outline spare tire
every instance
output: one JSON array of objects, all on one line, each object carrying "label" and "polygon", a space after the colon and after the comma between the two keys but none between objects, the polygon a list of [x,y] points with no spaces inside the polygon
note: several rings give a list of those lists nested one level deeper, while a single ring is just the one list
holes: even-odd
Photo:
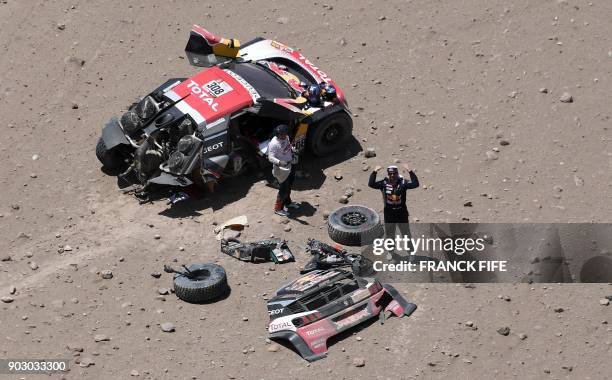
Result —
[{"label": "spare tire", "polygon": [[215,264],[193,264],[187,267],[191,275],[175,274],[174,279],[174,291],[178,298],[184,301],[197,304],[209,302],[219,298],[226,294],[229,290],[226,273],[223,267]]},{"label": "spare tire", "polygon": [[342,206],[330,213],[327,220],[329,237],[337,243],[348,246],[361,246],[371,244],[374,239],[384,236],[384,230],[378,214],[373,210],[365,206],[358,205]]}]

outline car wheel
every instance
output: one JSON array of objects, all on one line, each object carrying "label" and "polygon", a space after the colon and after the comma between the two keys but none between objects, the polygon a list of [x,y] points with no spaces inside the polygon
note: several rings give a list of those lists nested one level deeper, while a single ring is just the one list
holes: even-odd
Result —
[{"label": "car wheel", "polygon": [[96,155],[98,159],[102,164],[105,168],[112,169],[117,169],[123,166],[124,162],[122,157],[120,153],[115,149],[108,150],[106,146],[103,139],[100,137],[97,143],[96,148]]},{"label": "car wheel", "polygon": [[314,125],[308,141],[310,151],[316,156],[322,157],[327,156],[337,151],[345,145],[347,138],[351,135],[353,126],[351,117],[344,112],[336,112]]},{"label": "car wheel", "polygon": [[223,267],[215,264],[193,264],[187,267],[192,274],[188,277],[182,274],[176,274],[174,278],[174,291],[178,298],[184,301],[197,304],[212,301],[221,297],[226,294],[229,290],[226,273]]},{"label": "car wheel", "polygon": [[344,206],[337,209],[330,213],[328,217],[328,233],[330,238],[337,243],[348,246],[361,246],[369,244],[376,238],[382,237],[385,233],[378,214],[373,210],[367,207],[359,205],[352,205],[350,206]]}]

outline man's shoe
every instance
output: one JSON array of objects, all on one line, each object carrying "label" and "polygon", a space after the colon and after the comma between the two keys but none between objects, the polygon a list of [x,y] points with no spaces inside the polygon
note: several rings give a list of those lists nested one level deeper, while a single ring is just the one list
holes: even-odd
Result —
[{"label": "man's shoe", "polygon": [[286,217],[288,216],[288,212],[282,209],[278,210],[275,210],[274,213],[281,216]]},{"label": "man's shoe", "polygon": [[301,204],[296,202],[291,202],[284,206],[288,209],[297,209],[301,207]]}]

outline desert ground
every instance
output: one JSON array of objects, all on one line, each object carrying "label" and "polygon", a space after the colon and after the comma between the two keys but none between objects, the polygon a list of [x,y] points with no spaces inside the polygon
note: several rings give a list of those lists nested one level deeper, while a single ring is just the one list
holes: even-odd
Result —
[{"label": "desert ground", "polygon": [[[610,91],[612,87],[612,2],[576,0],[347,1],[307,2],[261,1],[82,1],[0,0],[0,70],[0,236],[0,294],[7,302],[0,303],[0,358],[70,358],[71,371],[50,378],[84,379],[227,379],[348,378],[415,379],[444,378],[607,379],[612,371],[612,308],[599,302],[612,294],[612,284],[395,284],[419,308],[412,316],[354,330],[331,346],[328,358],[309,364],[290,350],[267,342],[266,297],[298,274],[298,268],[309,259],[298,248],[309,237],[327,239],[324,212],[339,206],[338,198],[351,187],[350,204],[365,204],[382,211],[381,194],[366,187],[370,167],[397,162],[410,165],[419,176],[421,187],[408,193],[412,222],[612,222],[612,163]],[[276,193],[256,174],[223,183],[223,190],[171,207],[163,200],[141,205],[134,196],[120,192],[115,178],[102,172],[93,150],[105,121],[169,78],[196,73],[184,58],[184,46],[194,22],[219,35],[247,41],[259,35],[298,48],[343,88],[354,115],[354,143],[332,158],[307,161],[301,168],[310,178],[298,178],[293,199],[304,203],[301,214],[287,223],[271,213]],[[166,264],[214,262],[226,267],[231,293],[225,300],[205,305],[190,305],[159,289],[172,287],[172,276],[151,277]],[[251,265],[220,254],[212,225],[243,214],[250,220],[242,236],[249,240],[277,236],[288,239],[298,263]],[[160,323],[173,322],[176,332],[161,332]],[[113,279],[101,279],[101,270],[112,270]],[[366,148],[374,148],[377,157],[364,158]],[[497,332],[502,326],[511,328],[507,337]],[[365,366],[354,366],[354,358],[364,358]],[[45,375],[22,375],[29,380]]]}]

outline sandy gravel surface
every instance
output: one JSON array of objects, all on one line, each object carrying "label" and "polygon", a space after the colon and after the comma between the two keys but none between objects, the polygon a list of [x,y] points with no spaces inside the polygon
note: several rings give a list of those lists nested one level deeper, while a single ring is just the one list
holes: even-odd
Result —
[{"label": "sandy gravel surface", "polygon": [[[204,3],[195,1],[116,2],[0,0],[0,158],[0,257],[11,259],[0,263],[0,296],[10,296],[14,301],[0,304],[0,358],[71,358],[69,379],[148,378],[214,379],[235,378],[447,378],[606,379],[612,370],[612,306],[601,306],[599,301],[612,294],[611,285],[502,284],[398,284],[398,288],[420,308],[411,318],[372,324],[333,344],[327,359],[309,364],[284,347],[272,353],[267,342],[265,297],[297,274],[297,267],[308,260],[297,248],[308,237],[327,238],[323,211],[334,209],[347,186],[355,190],[350,202],[381,209],[379,194],[366,186],[369,168],[394,162],[408,163],[418,173],[422,186],[408,194],[412,221],[434,222],[611,222],[612,162],[610,92],[612,88],[612,3],[605,1],[375,1],[308,2],[257,1]],[[304,168],[311,179],[297,179],[295,199],[305,203],[305,214],[285,225],[271,215],[275,192],[254,176],[224,184],[226,190],[169,210],[163,201],[140,206],[134,197],[119,193],[115,178],[103,174],[93,150],[104,122],[166,79],[196,73],[184,58],[184,46],[193,22],[218,34],[247,41],[256,36],[270,37],[300,49],[343,87],[354,115],[356,143],[337,157],[309,162]],[[220,255],[211,225],[241,214],[250,218],[245,236],[251,240],[275,234],[287,238],[298,254],[297,263],[280,266],[248,265]],[[174,258],[179,262],[217,262],[227,269],[232,294],[218,303],[198,306],[181,302],[173,295],[159,296],[158,289],[171,287],[171,276],[151,277]],[[173,322],[177,331],[165,334],[159,327],[162,322]],[[109,268],[114,278],[103,281],[97,272]],[[361,150],[374,147],[377,157],[365,159]],[[354,367],[353,358],[365,357],[365,367]],[[509,336],[499,335],[497,329],[510,327]],[[565,92],[572,96],[572,103],[560,101]],[[99,333],[109,340],[94,341]]]}]

